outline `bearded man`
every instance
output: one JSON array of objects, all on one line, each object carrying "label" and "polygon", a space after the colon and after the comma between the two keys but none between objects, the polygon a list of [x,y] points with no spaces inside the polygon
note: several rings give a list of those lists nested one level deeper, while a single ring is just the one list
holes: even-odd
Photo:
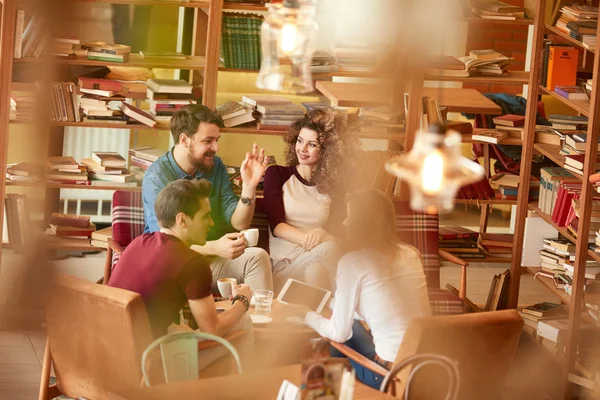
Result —
[{"label": "bearded man", "polygon": [[175,144],[172,149],[158,159],[149,167],[144,176],[142,185],[145,225],[144,233],[160,231],[154,207],[158,194],[168,183],[180,179],[207,179],[212,185],[209,198],[214,225],[209,232],[205,245],[192,245],[190,248],[206,257],[210,264],[213,277],[213,291],[216,291],[216,281],[222,277],[236,278],[238,282],[247,284],[251,290],[272,289],[272,272],[270,258],[264,250],[256,247],[248,248],[243,234],[236,232],[249,228],[254,213],[256,188],[264,174],[267,164],[263,149],[258,150],[258,146],[254,143],[252,151],[247,153],[240,169],[242,184],[241,198],[234,194],[223,162],[216,154],[219,149],[220,127],[224,126],[221,117],[214,111],[202,105],[188,105],[179,110],[171,119],[170,129]]}]

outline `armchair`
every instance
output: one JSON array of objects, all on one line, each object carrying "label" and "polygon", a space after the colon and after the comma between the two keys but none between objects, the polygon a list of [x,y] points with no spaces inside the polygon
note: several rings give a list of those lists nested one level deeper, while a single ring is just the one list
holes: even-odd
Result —
[{"label": "armchair", "polygon": [[[458,399],[482,399],[500,395],[500,390],[517,348],[523,321],[515,309],[498,311],[434,317],[411,320],[393,366],[401,365],[408,358],[418,354],[432,353],[442,355],[456,361],[461,378]],[[449,384],[448,380],[440,379],[440,369],[425,368],[419,374],[415,374],[411,382],[411,395],[415,398],[443,398],[440,394],[445,393]],[[356,362],[377,373],[386,376],[389,371],[374,362],[355,352],[340,343],[329,341],[332,346]],[[413,368],[404,368],[389,386],[385,383],[390,394],[398,393],[403,394]]]}]

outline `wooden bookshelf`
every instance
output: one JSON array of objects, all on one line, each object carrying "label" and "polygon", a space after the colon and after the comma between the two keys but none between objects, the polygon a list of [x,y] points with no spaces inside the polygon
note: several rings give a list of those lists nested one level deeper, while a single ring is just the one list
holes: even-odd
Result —
[{"label": "wooden bookshelf", "polygon": [[205,57],[201,56],[188,56],[183,60],[151,58],[146,58],[139,54],[131,53],[127,62],[113,62],[94,60],[90,60],[84,57],[74,58],[46,57],[42,57],[36,58],[30,57],[14,59],[14,63],[31,63],[47,65],[53,63],[67,65],[100,66],[144,67],[149,68],[179,69],[188,70],[200,70],[205,68]]},{"label": "wooden bookshelf", "polygon": [[48,183],[43,181],[33,182],[15,182],[6,180],[6,186],[19,187],[37,187],[47,189],[73,189],[96,190],[115,190],[137,192],[141,192],[141,186],[134,187],[128,186],[96,186],[86,185],[68,184],[64,184]]},{"label": "wooden bookshelf", "polygon": [[551,91],[540,85],[539,90],[544,94],[549,95],[557,99],[561,102],[567,105],[581,114],[589,117],[590,102],[587,100],[570,100],[563,97],[553,91]]},{"label": "wooden bookshelf", "polygon": [[546,25],[545,28],[547,31],[559,36],[566,41],[594,54],[596,52],[595,51],[588,49],[583,46],[583,43],[571,37],[567,34],[561,31],[554,26],[548,25]]}]

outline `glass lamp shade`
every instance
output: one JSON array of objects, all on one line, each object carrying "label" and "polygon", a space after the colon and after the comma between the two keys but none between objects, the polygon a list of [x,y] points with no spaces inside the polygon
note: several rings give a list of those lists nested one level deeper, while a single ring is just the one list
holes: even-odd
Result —
[{"label": "glass lamp shade", "polygon": [[461,135],[455,131],[449,131],[444,133],[420,130],[416,136],[414,146],[409,153],[392,158],[386,163],[385,167],[388,172],[407,182],[410,188],[411,198],[410,205],[412,209],[428,212],[448,212],[452,210],[457,192],[461,186],[476,182],[484,176],[484,170],[482,166],[462,156],[461,151]]},{"label": "glass lamp shade", "polygon": [[261,66],[256,83],[257,88],[285,93],[297,94],[310,92],[314,91],[312,75],[310,70],[316,34],[318,30],[317,24],[313,19],[315,8],[312,0],[287,0],[283,3],[269,3],[269,14],[261,26],[261,47],[262,55]]}]

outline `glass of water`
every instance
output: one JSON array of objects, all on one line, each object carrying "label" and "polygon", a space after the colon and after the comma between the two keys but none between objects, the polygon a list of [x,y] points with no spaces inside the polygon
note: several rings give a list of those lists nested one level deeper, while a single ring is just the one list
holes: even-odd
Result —
[{"label": "glass of water", "polygon": [[273,297],[273,291],[267,290],[257,290],[253,292],[255,300],[255,314],[263,315],[267,315],[271,312],[271,308]]}]

